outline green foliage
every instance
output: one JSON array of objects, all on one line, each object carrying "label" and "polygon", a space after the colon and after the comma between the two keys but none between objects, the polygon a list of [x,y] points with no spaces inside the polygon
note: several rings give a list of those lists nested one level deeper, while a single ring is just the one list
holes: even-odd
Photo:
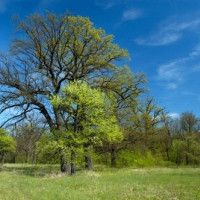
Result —
[{"label": "green foliage", "polygon": [[50,164],[54,164],[59,163],[59,154],[60,156],[59,150],[61,147],[64,148],[59,142],[54,140],[53,136],[48,134],[46,134],[42,136],[40,140],[37,144],[38,162],[41,163],[46,164],[46,163]]},{"label": "green foliage", "polygon": [[200,146],[198,141],[194,139],[196,138],[194,136],[191,135],[186,137],[186,140],[177,140],[177,139],[173,141],[173,150],[171,154],[171,160],[177,164],[199,164],[200,162]]},{"label": "green foliage", "polygon": [[135,152],[130,150],[123,150],[118,154],[117,161],[117,166],[122,167],[149,167],[156,166],[158,162],[157,161],[157,160],[152,154],[150,151],[148,152],[144,155],[140,152],[139,151]]},{"label": "green foliage", "polygon": [[[93,153],[92,155],[93,161],[94,163],[99,165],[98,168],[102,168],[104,166],[110,166],[110,153],[108,152],[104,152],[106,153],[100,153],[102,154],[97,153]],[[96,171],[96,166],[95,169]]]},{"label": "green foliage", "polygon": [[16,144],[15,140],[10,136],[9,136],[5,130],[1,129],[0,130],[0,154],[2,154],[10,152],[15,152]]},{"label": "green foliage", "polygon": [[65,87],[63,89],[63,96],[54,96],[51,101],[54,107],[58,107],[62,110],[67,113],[69,120],[71,124],[67,130],[61,134],[63,134],[63,138],[67,138],[66,142],[68,146],[79,146],[83,144],[99,144],[103,141],[107,141],[114,142],[122,140],[122,133],[119,128],[115,117],[113,114],[113,108],[112,103],[108,97],[97,89],[93,89],[85,83],[75,82],[74,83],[70,83]]},{"label": "green foliage", "polygon": [[[64,80],[74,80],[81,79],[87,75],[102,69],[111,69],[117,66],[114,61],[124,59],[128,59],[128,54],[127,50],[119,48],[118,44],[113,44],[114,35],[107,35],[103,29],[98,29],[94,27],[92,22],[88,18],[80,16],[73,16],[66,13],[59,16],[49,12],[43,16],[38,14],[30,15],[26,20],[19,22],[18,30],[25,32],[26,40],[19,38],[12,43],[11,49],[13,53],[17,54],[21,53],[38,59],[40,61],[40,68],[45,69],[51,59],[55,67],[52,71],[57,73],[57,68],[62,67],[62,73],[67,75]],[[22,50],[30,48],[31,54],[27,51],[26,53]]]}]

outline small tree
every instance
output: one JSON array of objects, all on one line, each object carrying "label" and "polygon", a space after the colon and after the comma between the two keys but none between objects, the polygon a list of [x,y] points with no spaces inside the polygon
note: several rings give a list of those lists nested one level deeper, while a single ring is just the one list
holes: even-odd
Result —
[{"label": "small tree", "polygon": [[55,107],[59,107],[63,111],[63,115],[67,115],[68,121],[64,135],[62,132],[60,139],[64,141],[64,145],[70,149],[71,153],[71,174],[75,174],[75,166],[76,150],[81,147],[85,146],[89,147],[94,144],[100,144],[104,141],[116,142],[122,140],[122,133],[119,128],[116,117],[114,115],[114,109],[113,102],[103,93],[97,89],[93,89],[85,83],[76,82],[70,83],[65,87],[63,89],[63,95],[59,96],[54,96],[52,99],[52,103]]},{"label": "small tree", "polygon": [[7,134],[7,133],[4,129],[0,129],[0,148],[1,164],[3,165],[6,153],[12,152],[16,152],[15,151],[16,144],[13,138]]}]

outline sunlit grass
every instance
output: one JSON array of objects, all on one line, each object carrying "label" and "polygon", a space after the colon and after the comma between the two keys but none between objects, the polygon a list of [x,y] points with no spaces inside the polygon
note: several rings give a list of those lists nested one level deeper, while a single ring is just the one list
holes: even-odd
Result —
[{"label": "sunlit grass", "polygon": [[104,200],[108,199],[113,200],[121,199],[146,200],[200,200],[200,168],[161,168],[139,169],[107,169],[99,171],[79,171],[76,176],[72,177],[64,175],[59,172],[59,166],[54,166],[38,165],[34,166],[28,165],[5,165],[4,169],[0,173],[0,199],[5,200],[19,200],[23,199],[46,200],[62,199],[67,200],[85,200],[89,199],[94,200]]}]

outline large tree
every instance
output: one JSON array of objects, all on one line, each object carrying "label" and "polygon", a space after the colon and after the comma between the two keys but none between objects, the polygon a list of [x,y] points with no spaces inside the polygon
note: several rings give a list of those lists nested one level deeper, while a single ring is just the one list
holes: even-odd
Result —
[{"label": "large tree", "polygon": [[85,83],[75,82],[69,84],[63,88],[63,95],[57,96],[52,97],[52,103],[54,107],[59,107],[63,111],[63,115],[66,115],[68,122],[66,125],[66,129],[62,135],[59,139],[62,140],[64,145],[70,150],[71,154],[71,174],[75,174],[75,168],[76,152],[78,148],[85,147],[89,148],[94,144],[102,144],[102,142],[108,141],[111,143],[118,142],[122,140],[122,133],[118,125],[117,120],[114,114],[114,108],[113,103],[106,94],[102,92],[98,89],[93,89]]},{"label": "large tree", "polygon": [[[39,14],[31,15],[23,21],[19,21],[17,26],[19,33],[15,39],[11,43],[10,51],[8,55],[1,55],[0,60],[0,91],[1,95],[0,100],[1,105],[0,114],[10,109],[15,110],[14,115],[5,120],[3,125],[11,121],[17,122],[26,118],[27,114],[33,112],[38,112],[47,122],[52,132],[63,129],[66,119],[62,117],[62,111],[57,107],[52,107],[50,100],[51,96],[58,95],[61,91],[61,87],[76,80],[85,79],[94,79],[100,76],[110,76],[113,70],[117,68],[116,61],[128,58],[127,51],[118,47],[119,46],[113,43],[113,35],[106,35],[102,29],[96,29],[88,18],[71,16],[66,14],[61,16],[57,16],[48,12],[45,16],[37,15]],[[61,170],[64,172],[67,168],[65,155],[61,161]]]},{"label": "large tree", "polygon": [[[114,112],[118,122],[125,135],[125,131],[126,127],[131,125],[129,118],[133,114],[133,110],[135,111],[140,101],[141,95],[147,91],[146,88],[146,79],[144,74],[142,73],[133,73],[127,66],[123,66],[123,67],[115,69],[112,74],[112,75],[105,77],[106,76],[101,76],[96,80],[95,81],[96,86],[100,87],[103,91],[107,93],[108,95],[111,94],[112,98],[114,98],[115,105],[114,108],[115,112]],[[97,149],[104,153],[106,151],[110,153],[111,157],[111,166],[114,167],[116,166],[117,153],[121,150],[122,146],[122,145],[114,143],[115,144],[105,143],[103,148]],[[126,139],[126,137],[123,138]]]}]

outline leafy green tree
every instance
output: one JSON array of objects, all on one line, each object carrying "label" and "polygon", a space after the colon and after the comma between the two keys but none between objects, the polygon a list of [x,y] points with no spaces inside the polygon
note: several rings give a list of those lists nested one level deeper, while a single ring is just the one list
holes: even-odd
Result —
[{"label": "leafy green tree", "polygon": [[200,154],[200,150],[199,146],[200,142],[199,132],[200,128],[199,120],[193,113],[189,112],[185,112],[180,115],[180,118],[172,121],[173,122],[171,127],[170,128],[174,139],[173,144],[173,150],[171,154],[171,160],[177,164],[187,164],[185,165],[192,164],[199,164],[200,160],[199,159]]},{"label": "leafy green tree", "polygon": [[[118,61],[128,58],[126,50],[119,48],[119,46],[113,43],[113,35],[106,35],[104,30],[95,28],[88,18],[77,16],[77,17],[66,14],[58,16],[52,13],[48,13],[44,16],[37,14],[31,15],[23,21],[19,21],[17,28],[21,35],[12,40],[9,56],[3,55],[0,56],[0,104],[1,102],[0,114],[10,109],[14,109],[18,111],[17,113],[5,120],[3,124],[13,121],[18,122],[24,119],[29,113],[36,112],[38,116],[45,119],[49,126],[52,132],[62,129],[67,122],[67,118],[63,118],[62,113],[59,107],[51,107],[50,98],[61,93],[61,87],[71,82],[78,80],[93,80],[103,74],[105,77],[112,74],[112,70],[118,67]],[[67,158],[63,155],[64,160],[61,160],[61,170],[65,173],[67,165]]]},{"label": "leafy green tree", "polygon": [[200,130],[200,127],[199,120],[193,113],[189,112],[185,112],[181,114],[180,119],[180,124],[182,131],[182,133],[189,134],[197,132]]},{"label": "leafy green tree", "polygon": [[44,128],[37,119],[31,119],[27,121],[22,123],[21,123],[14,127],[13,131],[15,132],[14,137],[15,140],[17,144],[16,149],[16,151],[15,160],[26,161],[24,162],[28,163],[32,162],[34,164],[36,163],[37,159],[37,154],[36,150],[37,146],[37,142],[39,141],[41,136],[44,132],[45,129]]},{"label": "leafy green tree", "polygon": [[57,140],[56,142],[53,136],[50,132],[46,132],[46,133],[42,135],[40,139],[37,143],[37,147],[36,151],[38,156],[38,160],[40,164],[41,163],[47,164],[45,163],[51,164],[55,164],[59,163],[60,156],[60,152],[59,149],[62,145],[63,148],[62,143],[61,146],[60,146]]},{"label": "leafy green tree", "polygon": [[89,146],[96,144],[100,144],[104,141],[108,141],[112,143],[122,140],[122,134],[117,123],[117,120],[114,114],[114,109],[113,102],[103,93],[97,89],[93,89],[84,82],[73,82],[75,83],[70,83],[65,87],[63,89],[63,94],[59,96],[54,96],[51,101],[54,107],[58,107],[63,111],[63,115],[67,115],[68,121],[66,128],[58,138],[64,141],[64,145],[70,149],[71,153],[71,174],[75,174],[75,164],[76,150],[84,145]]},{"label": "leafy green tree", "polygon": [[[113,70],[113,74],[109,77],[106,77],[102,76],[97,79],[95,83],[97,87],[100,87],[107,95],[111,94],[111,95],[114,100],[115,104],[114,109],[114,113],[116,117],[121,129],[123,130],[124,136],[124,140],[127,140],[125,131],[126,133],[127,126],[131,125],[129,118],[132,113],[132,110],[137,108],[138,103],[140,98],[142,94],[146,92],[146,80],[144,74],[140,73],[134,73],[126,66],[122,66],[124,67],[118,68]],[[110,153],[111,159],[111,166],[114,167],[116,166],[116,160],[118,152],[123,148],[123,145],[118,143],[112,144],[108,143],[104,143],[104,145],[102,148],[98,148],[98,151],[103,153],[108,152]]]},{"label": "leafy green tree", "polygon": [[1,164],[3,165],[6,153],[10,153],[15,152],[16,143],[15,142],[13,138],[7,134],[7,133],[4,129],[0,129],[0,148]]},{"label": "leafy green tree", "polygon": [[199,144],[197,140],[198,137],[197,136],[198,132],[200,129],[199,119],[192,113],[190,112],[185,112],[181,114],[180,119],[180,123],[181,131],[180,138],[183,142],[184,144],[184,148],[185,162],[187,165],[191,163],[197,162],[199,156],[199,152],[198,148],[196,148]]},{"label": "leafy green tree", "polygon": [[132,109],[132,114],[129,115],[130,126],[127,137],[129,137],[129,140],[134,142],[135,143],[134,148],[138,148],[144,153],[145,153],[149,150],[153,151],[157,149],[159,144],[158,129],[158,127],[162,125],[162,121],[163,121],[162,117],[163,113],[163,109],[156,104],[154,98],[150,97],[148,97],[144,99],[140,99],[139,103],[138,103],[137,107]]}]

